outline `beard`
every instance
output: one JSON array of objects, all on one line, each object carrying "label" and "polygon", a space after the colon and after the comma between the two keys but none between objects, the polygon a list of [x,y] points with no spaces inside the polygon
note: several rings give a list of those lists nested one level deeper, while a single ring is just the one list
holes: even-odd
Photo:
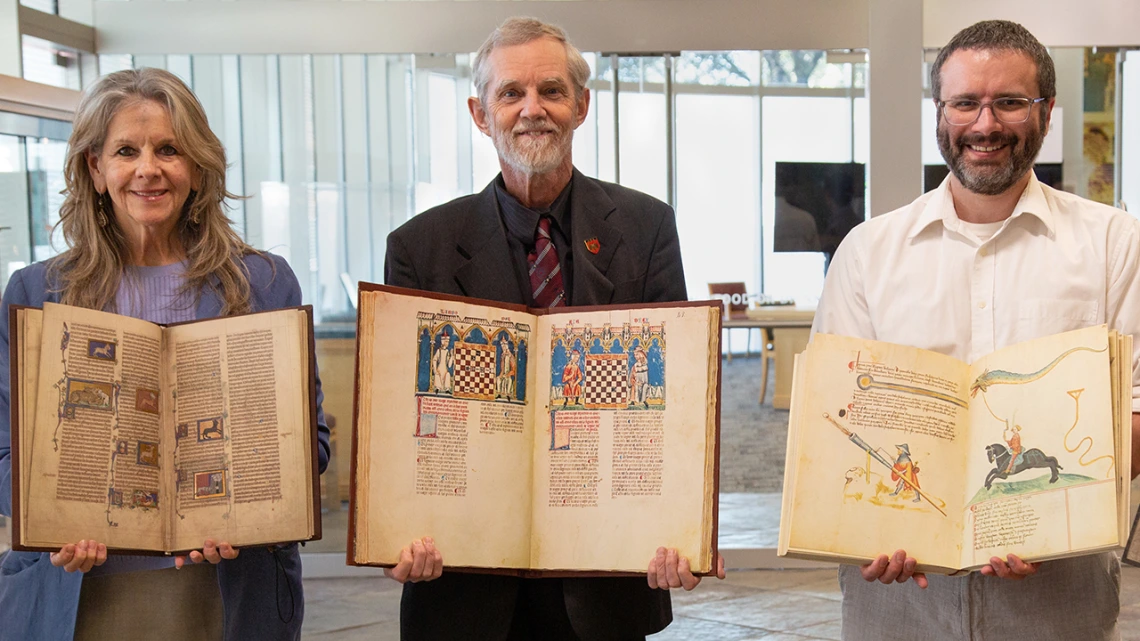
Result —
[{"label": "beard", "polygon": [[[940,151],[950,170],[960,183],[971,192],[983,195],[995,195],[1003,193],[1012,187],[1031,169],[1043,143],[1046,125],[1044,118],[1039,127],[1029,127],[1023,140],[1017,134],[1006,132],[994,132],[988,135],[965,135],[951,141],[948,124],[940,118],[937,131],[937,140]],[[1010,158],[1006,161],[970,162],[964,157],[964,148],[968,145],[984,146],[988,147],[1004,145],[1010,148]]]},{"label": "beard", "polygon": [[[573,129],[569,128],[563,129],[547,118],[533,119],[521,118],[512,130],[505,130],[493,127],[491,132],[494,145],[501,159],[512,168],[522,173],[532,175],[548,173],[558,168],[571,153]],[[544,130],[553,132],[553,135],[536,138],[520,133],[530,130]]]}]

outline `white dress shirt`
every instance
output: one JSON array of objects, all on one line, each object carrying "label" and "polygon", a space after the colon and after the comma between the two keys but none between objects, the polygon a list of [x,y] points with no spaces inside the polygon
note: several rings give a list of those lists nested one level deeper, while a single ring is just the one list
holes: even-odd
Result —
[{"label": "white dress shirt", "polygon": [[[1125,212],[1052,189],[1032,178],[1010,217],[997,226],[964,224],[957,216],[947,182],[907,206],[861,224],[848,235],[832,260],[812,330],[917,346],[970,362],[999,348],[1033,338],[1102,323],[1140,339],[1140,222]],[[929,576],[929,588],[921,591],[911,582],[897,586],[865,582],[855,566],[840,566],[844,641],[903,641],[913,639],[965,639],[1118,640],[1119,562],[1113,552],[1042,563],[1038,573],[1020,582],[973,574],[963,577]],[[1133,410],[1140,410],[1137,359],[1134,353]]]},{"label": "white dress shirt", "polygon": [[1052,189],[1032,177],[1012,214],[988,240],[979,241],[971,226],[958,219],[947,182],[907,206],[860,224],[847,236],[832,259],[812,331],[880,340],[933,350],[969,362],[1005,346],[1045,335],[1101,324],[1136,337],[1133,382],[1133,411],[1140,411],[1140,371],[1135,365],[1140,357],[1140,221],[1124,211]]}]

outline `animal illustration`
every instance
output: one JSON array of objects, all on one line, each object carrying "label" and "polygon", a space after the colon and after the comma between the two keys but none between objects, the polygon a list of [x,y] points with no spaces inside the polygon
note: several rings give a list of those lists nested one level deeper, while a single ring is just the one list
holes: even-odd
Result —
[{"label": "animal illustration", "polygon": [[93,357],[106,358],[111,358],[113,354],[114,345],[110,343],[105,343],[100,346],[92,348],[91,354]]},{"label": "animal illustration", "polygon": [[1058,470],[1063,468],[1054,457],[1045,455],[1040,449],[1034,448],[1024,451],[1019,460],[1011,469],[1009,465],[1011,454],[1005,444],[996,443],[986,446],[987,457],[990,462],[996,465],[989,473],[985,481],[985,488],[990,490],[992,482],[996,479],[1003,479],[1027,470],[1037,468],[1050,468],[1052,473],[1049,483],[1055,483],[1059,477]]},{"label": "animal illustration", "polygon": [[105,406],[109,404],[109,397],[99,389],[95,388],[87,388],[72,391],[70,397],[70,402],[74,404],[84,404],[94,406]]},{"label": "animal illustration", "polygon": [[1003,384],[1023,384],[1035,381],[1046,375],[1068,356],[1078,351],[1102,352],[1108,348],[1096,349],[1081,346],[1072,348],[1064,352],[1043,368],[1033,373],[1023,374],[1001,370],[986,371],[975,380],[970,389],[970,396],[975,397],[978,391],[985,393],[989,386]]}]

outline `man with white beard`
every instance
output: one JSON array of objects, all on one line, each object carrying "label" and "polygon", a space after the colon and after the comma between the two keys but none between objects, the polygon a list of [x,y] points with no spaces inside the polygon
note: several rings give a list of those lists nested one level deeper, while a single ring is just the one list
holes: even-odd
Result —
[{"label": "man with white beard", "polygon": [[[589,66],[561,29],[529,18],[512,18],[503,23],[479,49],[472,67],[477,96],[467,100],[475,126],[491,138],[498,153],[502,173],[480,193],[458,199],[415,216],[388,236],[384,279],[391,285],[538,307],[650,303],[687,299],[674,214],[669,206],[645,194],[584,176],[572,167],[572,133],[584,121],[589,105]],[[649,561],[647,578],[522,579],[518,577],[441,572],[444,557],[429,535],[402,549],[400,563],[387,574],[405,585],[401,610],[401,639],[562,640],[591,639],[637,640],[662,629],[672,620],[668,588],[692,589],[700,580],[675,550],[661,547]]]}]

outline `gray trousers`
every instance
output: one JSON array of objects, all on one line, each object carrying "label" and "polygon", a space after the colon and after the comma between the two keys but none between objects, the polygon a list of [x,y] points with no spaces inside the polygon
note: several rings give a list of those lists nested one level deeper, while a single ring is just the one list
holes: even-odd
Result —
[{"label": "gray trousers", "polygon": [[1036,641],[1119,641],[1117,619],[1119,614],[1120,563],[1115,553],[1103,554],[1045,562],[1034,575],[1018,582],[973,573],[958,577],[928,575],[930,585],[923,591],[911,581],[901,585],[864,581],[857,566],[840,566],[839,580],[843,595],[842,641],[912,641],[916,639],[958,641],[1008,641],[1016,639],[1032,639]]},{"label": "gray trousers", "polygon": [[217,641],[222,639],[223,614],[215,567],[209,564],[189,564],[178,571],[172,568],[83,577],[74,641],[104,641],[111,639],[118,641],[148,640],[175,641]]}]

